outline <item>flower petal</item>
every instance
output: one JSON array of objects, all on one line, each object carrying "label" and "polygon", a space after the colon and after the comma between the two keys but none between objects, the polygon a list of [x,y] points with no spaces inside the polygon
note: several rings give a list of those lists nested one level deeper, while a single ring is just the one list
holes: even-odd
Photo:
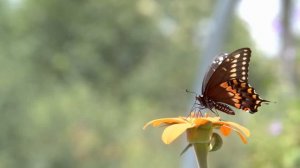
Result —
[{"label": "flower petal", "polygon": [[220,121],[220,117],[205,117],[205,119],[211,121],[212,123]]},{"label": "flower petal", "polygon": [[221,127],[220,129],[224,136],[225,135],[226,137],[225,127],[230,128],[230,129],[235,131],[239,136],[245,145],[246,143],[247,145],[247,139],[245,138],[250,136],[250,131],[246,128],[236,123],[232,122],[218,121],[220,122],[216,122],[213,124],[217,125],[220,125]]},{"label": "flower petal", "polygon": [[230,129],[232,128],[226,125],[222,125],[220,128],[221,133],[225,136],[231,135],[230,134],[232,129]]},{"label": "flower petal", "polygon": [[198,118],[194,120],[193,123],[195,126],[195,127],[207,124],[207,123],[212,121],[207,120],[204,118]]},{"label": "flower petal", "polygon": [[250,136],[250,131],[246,128],[236,123],[232,122],[218,121],[220,122],[215,122],[214,125],[218,125],[223,126],[221,125],[226,125],[230,127],[235,131],[236,131],[240,132],[244,134],[248,137]]},{"label": "flower petal", "polygon": [[162,124],[174,124],[185,123],[186,121],[182,118],[163,118],[159,119],[153,120],[144,125],[143,129],[147,129],[145,128],[148,127],[150,125],[154,126],[152,127],[157,127],[161,125]]},{"label": "flower petal", "polygon": [[186,131],[186,129],[193,127],[190,123],[183,123],[181,124],[177,124],[171,125],[166,128],[165,129],[163,132],[162,136],[162,140],[165,144],[169,144],[171,143],[179,136],[184,132]]},{"label": "flower petal", "polygon": [[232,126],[237,129],[248,137],[250,136],[250,132],[247,128],[240,125],[236,123],[232,122],[225,122],[228,124]]},{"label": "flower petal", "polygon": [[246,137],[242,134],[239,132],[237,132],[237,133],[242,141],[243,141],[244,144],[247,144],[248,143]]}]

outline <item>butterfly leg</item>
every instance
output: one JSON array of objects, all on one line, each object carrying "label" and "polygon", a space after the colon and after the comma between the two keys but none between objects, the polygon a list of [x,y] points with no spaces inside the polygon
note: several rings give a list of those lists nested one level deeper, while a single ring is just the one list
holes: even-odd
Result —
[{"label": "butterfly leg", "polygon": [[192,116],[197,118],[198,117],[203,117],[203,115],[201,111],[201,110],[205,108],[198,106],[196,108],[194,105],[189,113],[190,114],[186,117],[191,117]]},{"label": "butterfly leg", "polygon": [[213,108],[210,108],[211,112],[215,114],[217,116],[219,116],[218,112],[213,110]]},{"label": "butterfly leg", "polygon": [[203,115],[201,111],[201,110],[206,109],[199,103],[197,103],[197,99],[195,99],[195,100],[192,107],[191,108],[191,109],[188,116],[186,117],[192,117],[190,116],[199,117],[203,117]]}]

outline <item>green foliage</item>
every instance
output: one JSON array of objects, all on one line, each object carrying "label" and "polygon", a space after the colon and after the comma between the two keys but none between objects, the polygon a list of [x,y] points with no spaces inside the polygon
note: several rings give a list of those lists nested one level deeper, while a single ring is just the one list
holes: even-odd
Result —
[{"label": "green foliage", "polygon": [[[163,34],[159,26],[162,21],[161,17],[165,15],[157,2],[144,0],[114,1],[63,1],[29,0],[11,4],[2,2],[2,8],[8,10],[1,10],[2,24],[0,31],[1,35],[1,80],[0,84],[1,98],[1,138],[0,167],[138,167],[148,162],[151,156],[151,162],[147,167],[173,167],[180,162],[169,162],[176,154],[170,155],[171,149],[162,151],[158,155],[154,149],[159,149],[166,146],[158,143],[158,134],[144,132],[141,128],[146,121],[152,119],[157,114],[164,116],[175,109],[178,113],[185,110],[186,95],[183,90],[190,85],[193,76],[188,74],[192,71],[197,50],[192,45],[191,34],[188,39],[185,35],[187,30],[179,24],[175,30],[181,31],[174,36]],[[180,6],[182,11],[187,11],[187,6]],[[189,65],[182,69],[177,65]],[[147,9],[148,4],[152,5],[152,10]],[[184,13],[180,17],[191,14]],[[174,7],[181,5],[176,2]],[[178,93],[183,95],[175,98]]]},{"label": "green foliage", "polygon": [[[186,115],[188,98],[194,97],[185,93],[185,89],[191,89],[196,75],[199,51],[195,42],[196,27],[206,23],[214,8],[214,3],[209,1],[128,0],[124,1],[108,0],[29,0],[25,1],[0,1],[1,36],[0,43],[0,109],[1,113],[0,132],[0,168],[17,167],[27,168],[68,167],[142,167],[179,167],[180,163],[179,153],[184,147],[179,141],[167,147],[160,142],[160,132],[149,129],[145,132],[141,128],[148,121],[155,118]],[[252,132],[249,146],[241,145],[225,140],[222,148],[210,156],[216,166],[240,167],[299,167],[299,138],[297,133],[299,120],[299,96],[289,97],[282,103],[280,90],[274,81],[278,81],[277,68],[279,63],[273,59],[261,57],[259,51],[253,50],[254,55],[250,66],[250,79],[263,98],[278,102],[265,107],[253,117],[248,114],[239,114],[241,119]],[[244,24],[235,18],[225,46],[226,51],[231,51],[239,47],[252,46]],[[285,126],[281,134],[275,136],[266,131],[273,121],[281,123]],[[240,159],[230,158],[227,153],[232,153]]]}]

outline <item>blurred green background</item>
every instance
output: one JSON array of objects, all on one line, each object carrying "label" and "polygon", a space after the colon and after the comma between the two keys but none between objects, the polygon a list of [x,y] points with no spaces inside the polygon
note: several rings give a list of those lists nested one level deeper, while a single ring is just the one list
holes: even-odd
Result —
[{"label": "blurred green background", "polygon": [[[0,121],[0,168],[92,168],[96,167],[119,168],[149,167],[168,168],[184,167],[179,155],[185,145],[183,137],[170,145],[164,145],[160,139],[162,129],[152,129],[142,130],[143,125],[150,120],[162,117],[173,117],[186,115],[194,98],[194,94],[186,94],[185,89],[193,90],[204,48],[199,47],[199,43],[205,43],[205,35],[209,30],[207,25],[211,22],[217,1],[147,0],[1,0],[0,4]],[[286,32],[279,39],[281,46],[277,55],[270,57],[258,48],[250,34],[247,24],[234,12],[222,50],[229,52],[242,47],[250,47],[253,52],[250,65],[250,81],[262,98],[273,101],[268,105],[263,105],[255,115],[236,110],[236,116],[221,116],[240,123],[250,129],[252,134],[247,145],[243,145],[236,134],[224,139],[223,149],[209,155],[211,167],[241,167],[245,168],[260,167],[269,168],[300,167],[300,136],[298,132],[300,127],[299,62],[299,37],[292,29],[291,22],[283,22],[280,32]],[[294,57],[284,57],[285,51],[292,51]],[[286,5],[287,15],[278,16],[289,16],[292,6]],[[291,17],[282,17],[286,21]]]}]

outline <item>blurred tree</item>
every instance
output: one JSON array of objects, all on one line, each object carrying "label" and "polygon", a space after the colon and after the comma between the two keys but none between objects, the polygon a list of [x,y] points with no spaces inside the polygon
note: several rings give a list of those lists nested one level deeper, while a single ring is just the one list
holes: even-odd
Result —
[{"label": "blurred tree", "polygon": [[[29,0],[10,5],[3,2],[2,18],[1,59],[2,91],[2,98],[1,105],[2,117],[1,128],[3,133],[1,140],[3,149],[0,153],[0,167],[138,167],[150,156],[154,159],[153,150],[144,155],[145,142],[135,136],[145,121],[141,111],[148,116],[155,111],[170,111],[178,107],[185,108],[185,103],[178,104],[184,99],[172,96],[171,90],[180,88],[180,92],[184,92],[192,75],[186,75],[193,70],[193,66],[178,69],[178,65],[190,65],[197,58],[193,55],[196,50],[193,46],[192,39],[193,26],[185,27],[187,23],[196,23],[183,18],[194,16],[197,10],[188,11],[192,4],[185,5],[178,1],[173,3],[172,7],[164,7],[178,10],[181,15],[174,13],[179,19],[173,20],[176,25],[176,32],[171,36],[163,33],[166,15],[158,2],[146,0],[114,1],[63,1]],[[150,167],[157,165],[167,167],[176,163],[166,161],[162,163],[160,159],[165,153],[156,156],[156,161]],[[161,101],[167,98],[173,97],[176,99],[168,99],[170,106]],[[145,6],[151,4],[152,10]],[[140,162],[135,162],[137,155]],[[199,19],[200,15],[191,19]],[[183,55],[191,56],[189,59]]]},{"label": "blurred tree", "polygon": [[297,83],[295,72],[295,59],[296,54],[295,50],[294,39],[292,33],[292,26],[291,19],[293,8],[293,1],[289,0],[281,0],[281,35],[281,45],[279,54],[281,59],[280,77],[282,77],[285,79],[280,81],[284,84],[282,85],[287,85],[289,89],[288,94],[292,94],[295,89],[296,81]]},{"label": "blurred tree", "polygon": [[[210,16],[214,6],[215,1],[147,0],[129,0],[125,1],[107,0],[78,0],[52,1],[42,0],[10,1],[0,1],[0,16],[1,20],[0,33],[0,77],[0,106],[1,114],[0,131],[0,167],[46,167],[141,167],[179,167],[179,153],[181,149],[180,143],[167,147],[158,142],[159,132],[148,130],[144,132],[140,129],[146,121],[158,117],[185,115],[187,96],[184,90],[192,87],[197,68],[199,47],[196,42],[195,33],[199,28],[203,30],[199,35],[200,39],[207,31]],[[245,25],[236,18],[231,26],[228,41],[226,41],[226,51],[231,51],[237,48],[251,45]],[[253,57],[254,68],[250,70],[255,82],[266,78],[271,80],[258,86],[260,92],[270,85],[275,86],[271,75],[260,73],[264,70],[277,68],[278,63],[264,58]],[[257,142],[249,153],[261,153],[261,146],[266,144]],[[259,167],[265,164],[255,157],[247,162],[257,161]],[[267,113],[261,113],[261,121],[267,120]],[[289,117],[296,120],[296,109]],[[240,165],[246,161],[242,160],[235,165]],[[229,148],[223,152],[231,152]]]}]

